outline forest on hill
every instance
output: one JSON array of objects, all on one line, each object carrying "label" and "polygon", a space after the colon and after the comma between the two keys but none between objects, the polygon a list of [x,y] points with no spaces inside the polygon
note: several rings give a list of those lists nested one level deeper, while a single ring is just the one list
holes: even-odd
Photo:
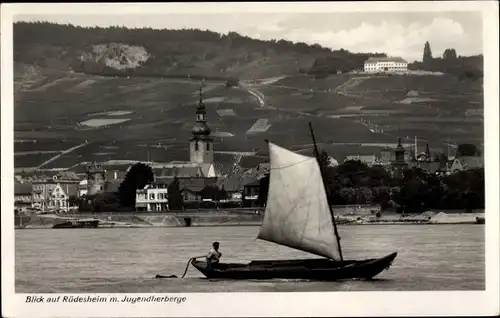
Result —
[{"label": "forest on hill", "polygon": [[467,56],[459,56],[454,48],[449,48],[444,51],[442,57],[433,57],[430,44],[431,43],[427,42],[424,45],[422,61],[420,62],[416,61],[408,65],[408,68],[414,70],[421,70],[446,73],[456,76],[460,80],[467,78],[470,79],[481,79],[483,76],[483,55]]},{"label": "forest on hill", "polygon": [[[369,57],[386,57],[386,53],[353,53],[341,48],[335,50],[323,47],[317,44],[311,45],[300,42],[296,43],[282,39],[266,41],[251,38],[232,32],[225,34],[200,29],[162,30],[149,28],[133,29],[122,27],[83,27],[45,22],[19,22],[14,24],[14,62],[59,70],[79,72],[98,75],[121,76],[135,75],[146,76],[176,76],[198,78],[202,77],[225,80],[229,78],[250,79],[285,75],[308,74],[318,77],[325,77],[329,75],[363,69],[364,63]],[[409,64],[409,69],[441,72],[451,74],[460,79],[478,79],[483,77],[483,56],[459,56],[454,48],[447,49],[441,57],[433,57],[429,42],[424,45],[422,61],[416,61]]]},{"label": "forest on hill", "polygon": [[352,53],[343,49],[334,50],[317,45],[311,45],[283,40],[262,41],[231,32],[226,35],[214,32],[194,29],[172,30],[160,30],[148,28],[132,29],[121,27],[81,27],[43,22],[19,22],[14,24],[14,62],[55,69],[103,75],[138,75],[153,76],[184,75],[225,78],[232,77],[244,78],[265,77],[303,73],[335,73],[339,70],[344,71],[363,68],[364,61],[371,56],[386,56],[382,53]]}]

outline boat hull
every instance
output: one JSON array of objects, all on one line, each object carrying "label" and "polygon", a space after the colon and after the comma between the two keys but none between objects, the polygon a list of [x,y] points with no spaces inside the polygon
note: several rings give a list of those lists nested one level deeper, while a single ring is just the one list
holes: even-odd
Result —
[{"label": "boat hull", "polygon": [[213,268],[208,268],[206,262],[202,261],[192,260],[191,264],[207,278],[251,280],[256,279],[304,279],[309,280],[332,281],[346,279],[371,279],[390,266],[398,254],[395,252],[384,257],[376,259],[356,260],[338,262],[331,260],[323,259],[286,260],[264,261],[253,261],[247,264],[221,263]]},{"label": "boat hull", "polygon": [[56,224],[51,228],[56,229],[75,228],[98,228],[99,222],[98,220],[93,220],[91,221],[78,221],[74,222],[70,221],[67,221],[63,223]]}]

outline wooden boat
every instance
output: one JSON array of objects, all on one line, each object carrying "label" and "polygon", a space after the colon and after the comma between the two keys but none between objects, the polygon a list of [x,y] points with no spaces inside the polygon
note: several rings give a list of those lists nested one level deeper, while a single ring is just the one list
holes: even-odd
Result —
[{"label": "wooden boat", "polygon": [[97,228],[99,224],[99,220],[95,219],[90,219],[88,220],[68,220],[62,223],[55,224],[52,228],[54,229],[69,228]]},{"label": "wooden boat", "polygon": [[396,252],[380,258],[360,260],[344,260],[342,254],[339,235],[331,207],[327,201],[325,186],[323,181],[321,167],[318,163],[319,156],[311,124],[310,125],[311,133],[314,144],[316,158],[300,155],[269,142],[270,162],[270,180],[268,196],[263,222],[257,238],[299,250],[323,257],[319,258],[287,260],[264,260],[252,261],[246,264],[226,263],[220,263],[209,268],[205,262],[192,258],[190,264],[208,278],[229,279],[288,279],[333,280],[358,278],[363,279],[371,279],[390,266],[397,256]]},{"label": "wooden boat", "polygon": [[389,267],[397,255],[395,252],[382,258],[376,259],[369,259],[360,261],[352,260],[337,261],[328,259],[310,259],[258,261],[253,261],[247,264],[240,264],[222,263],[211,269],[208,268],[206,262],[202,261],[193,260],[191,264],[208,278],[225,279],[300,279],[330,281],[344,279],[370,279]]}]

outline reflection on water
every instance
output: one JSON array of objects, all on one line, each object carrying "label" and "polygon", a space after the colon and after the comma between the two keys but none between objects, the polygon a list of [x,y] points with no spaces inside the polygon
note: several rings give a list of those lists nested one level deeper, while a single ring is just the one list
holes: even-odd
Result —
[{"label": "reflection on water", "polygon": [[383,256],[394,251],[399,254],[390,270],[382,272],[374,281],[319,282],[290,280],[240,281],[208,280],[192,267],[184,279],[154,279],[156,274],[181,276],[189,258],[205,254],[213,241],[220,241],[224,262],[244,262],[261,259],[311,258],[309,254],[255,239],[259,227],[221,227],[96,229],[16,230],[16,292],[234,292],[335,291],[404,290],[480,290],[485,288],[484,259],[484,225],[363,225],[361,226],[339,226],[344,257],[348,259],[361,259]]}]

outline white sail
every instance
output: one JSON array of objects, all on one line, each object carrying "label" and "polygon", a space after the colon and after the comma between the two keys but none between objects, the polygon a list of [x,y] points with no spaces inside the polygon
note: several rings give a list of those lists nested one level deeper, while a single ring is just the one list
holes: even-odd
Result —
[{"label": "white sail", "polygon": [[270,179],[267,203],[263,223],[258,234],[258,238],[275,243],[340,261],[339,246],[337,242],[321,174],[319,166],[315,158],[300,155],[269,142],[270,156]]}]

